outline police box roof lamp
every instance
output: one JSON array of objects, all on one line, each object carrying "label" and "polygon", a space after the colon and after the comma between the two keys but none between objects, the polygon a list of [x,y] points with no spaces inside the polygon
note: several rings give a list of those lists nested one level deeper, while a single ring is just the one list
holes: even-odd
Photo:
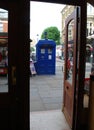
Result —
[{"label": "police box roof lamp", "polygon": [[44,37],[47,41],[48,38],[47,37],[47,32],[44,32]]}]

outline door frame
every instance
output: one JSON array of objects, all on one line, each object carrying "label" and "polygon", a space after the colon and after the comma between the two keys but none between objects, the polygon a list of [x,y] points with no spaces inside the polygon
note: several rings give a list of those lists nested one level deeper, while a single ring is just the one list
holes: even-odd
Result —
[{"label": "door frame", "polygon": [[[9,63],[9,76],[10,74],[9,81],[9,95],[8,93],[10,103],[6,106],[5,105],[5,110],[8,106],[10,114],[10,122],[9,120],[10,125],[12,125],[10,129],[13,130],[20,129],[18,128],[25,130],[30,129],[30,114],[29,103],[30,105],[29,98],[29,46],[30,39],[29,35],[30,29],[29,30],[30,14],[30,1],[28,0],[27,1],[23,0],[16,1],[16,0],[12,2],[11,0],[7,1],[5,0],[1,0],[0,3],[0,7],[4,7],[8,9],[9,11],[9,18],[10,16],[9,23],[9,44],[10,42],[9,49],[9,56],[10,54]],[[82,86],[83,84],[84,73],[84,69],[80,67],[83,65],[82,61],[84,61],[85,57],[86,56],[82,54],[84,53],[85,55],[85,48],[84,48],[86,41],[86,24],[85,26],[86,20],[86,1],[82,2],[84,1],[79,2],[79,0],[77,0],[75,3],[74,0],[70,0],[64,1],[66,0],[61,1],[55,0],[57,1],[51,0],[45,0],[45,2],[59,3],[62,4],[67,4],[76,5],[81,7],[81,14],[80,12],[81,18],[81,22],[80,38],[80,42],[84,44],[80,44],[80,58],[81,56],[79,63],[80,69],[79,76],[80,76],[78,80],[79,81],[78,88],[78,100],[77,107],[78,105],[79,109],[77,109],[77,117],[75,123],[75,130],[79,130],[77,129],[81,127],[81,124],[79,115],[81,111],[81,104],[82,96],[81,92],[83,91],[80,85]],[[12,68],[14,65],[16,68],[16,75],[17,81],[16,85],[12,85],[12,76],[11,78]],[[1,124],[5,125],[5,122],[2,122],[2,119],[1,117],[0,120]],[[3,103],[7,101],[4,101],[4,94],[2,100]],[[43,0],[38,0],[36,1],[43,2],[44,2]],[[2,112],[2,116],[4,116],[4,112]],[[15,59],[12,58],[15,57]],[[19,14],[20,11],[20,16]],[[19,32],[18,30],[19,27]],[[0,108],[1,110],[1,105]],[[15,128],[13,127],[16,126]],[[11,54],[12,52],[12,56]]]}]

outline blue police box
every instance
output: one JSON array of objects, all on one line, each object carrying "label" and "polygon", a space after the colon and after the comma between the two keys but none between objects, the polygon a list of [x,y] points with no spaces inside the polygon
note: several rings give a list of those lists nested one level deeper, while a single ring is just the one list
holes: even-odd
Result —
[{"label": "blue police box", "polygon": [[43,75],[48,74],[55,75],[55,71],[56,57],[56,43],[52,40],[46,39],[42,39],[44,40],[39,40],[37,44],[36,45],[36,61],[37,59],[36,68],[37,74],[41,75],[45,74]]}]

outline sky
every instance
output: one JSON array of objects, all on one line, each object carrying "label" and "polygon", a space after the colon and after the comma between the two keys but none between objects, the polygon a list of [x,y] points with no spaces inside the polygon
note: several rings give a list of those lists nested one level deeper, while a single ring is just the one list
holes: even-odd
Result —
[{"label": "sky", "polygon": [[59,30],[61,33],[61,23],[62,21],[61,16],[61,12],[65,5],[57,4],[48,3],[38,2],[31,1],[30,4],[30,38],[33,39],[40,39],[40,37],[44,29],[48,28],[46,27],[56,26]]}]

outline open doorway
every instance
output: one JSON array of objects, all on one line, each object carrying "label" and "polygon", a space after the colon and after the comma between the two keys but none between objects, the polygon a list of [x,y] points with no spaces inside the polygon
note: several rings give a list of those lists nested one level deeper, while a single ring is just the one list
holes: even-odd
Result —
[{"label": "open doorway", "polygon": [[[45,115],[45,119],[48,117],[49,113],[52,114],[53,117],[51,117],[52,121],[57,116],[63,121],[63,122],[67,122],[66,121],[65,117],[62,119],[63,113],[62,114],[63,104],[63,93],[64,86],[63,88],[64,77],[64,73],[65,51],[65,21],[68,16],[73,12],[75,7],[74,6],[70,6],[54,4],[47,3],[33,2],[31,0],[30,6],[31,4],[31,19],[30,17],[31,25],[31,31],[30,38],[32,42],[30,44],[30,64],[32,64],[33,64],[33,66],[31,65],[30,74],[30,116],[31,116],[30,120],[31,130],[34,127],[32,123],[35,119],[36,118],[39,120],[35,122],[40,122],[40,120],[44,120],[44,117]],[[59,34],[59,41],[55,40],[56,44],[55,63],[55,74],[53,75],[46,74],[48,75],[42,74],[37,74],[37,72],[36,64],[37,60],[36,55],[36,45],[40,39],[43,39],[43,34],[48,28],[52,28],[53,27],[57,27]],[[59,9],[59,11],[58,16],[54,19],[54,15],[56,16],[57,14],[54,14],[54,13],[56,9],[57,13]],[[67,123],[64,126],[65,129],[70,129],[70,128]],[[72,47],[72,43],[73,42],[69,43],[69,49],[73,48]],[[43,129],[42,126],[44,127],[45,122],[48,120],[45,120],[43,125],[42,123],[41,127],[39,128]],[[33,16],[37,18],[38,19],[34,19],[34,24],[32,24],[33,22]],[[34,5],[32,4],[36,4],[35,7],[35,14],[33,14],[34,12]],[[72,34],[71,30],[70,29],[70,38]],[[54,114],[58,114],[59,111],[60,116],[56,115]],[[59,29],[57,26],[58,23],[59,25]],[[40,14],[39,11],[42,10],[42,11]],[[52,15],[51,17],[50,15],[52,11]],[[49,25],[50,20],[50,18],[51,19],[51,22]],[[49,36],[45,38],[49,39]],[[33,38],[34,36],[35,34],[35,39]],[[51,36],[50,37],[53,41],[52,37]],[[44,54],[43,48],[42,51]],[[33,73],[32,70],[32,66],[33,68]],[[52,112],[55,112],[53,115]],[[42,8],[41,6],[40,4],[42,4]],[[50,14],[48,11],[50,10]],[[33,28],[34,26],[34,30],[33,32]],[[57,117],[56,119],[56,120],[58,121]],[[37,117],[36,115],[38,115],[38,118]],[[41,119],[39,119],[40,116]],[[51,11],[50,8],[51,6]],[[59,18],[60,15],[60,20]],[[45,20],[46,18],[46,22]],[[41,113],[41,117],[40,115]]]}]

